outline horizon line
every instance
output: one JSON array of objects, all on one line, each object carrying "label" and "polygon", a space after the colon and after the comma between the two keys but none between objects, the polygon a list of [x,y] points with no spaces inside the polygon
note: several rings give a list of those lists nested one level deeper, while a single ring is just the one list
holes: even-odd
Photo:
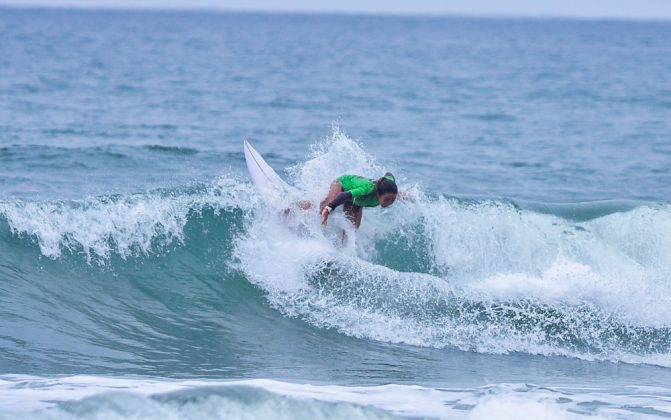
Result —
[{"label": "horizon line", "polygon": [[559,14],[489,13],[449,12],[412,12],[390,11],[356,10],[352,11],[342,10],[261,9],[245,8],[217,7],[145,6],[133,6],[125,5],[121,6],[107,5],[96,6],[86,5],[57,5],[21,4],[0,2],[0,9],[29,10],[54,10],[90,12],[98,11],[107,12],[185,12],[189,13],[210,12],[225,14],[230,13],[250,14],[307,15],[311,16],[322,15],[395,17],[415,17],[492,19],[544,20],[606,21],[639,23],[643,22],[666,23],[671,22],[671,17],[636,16],[632,17]]}]

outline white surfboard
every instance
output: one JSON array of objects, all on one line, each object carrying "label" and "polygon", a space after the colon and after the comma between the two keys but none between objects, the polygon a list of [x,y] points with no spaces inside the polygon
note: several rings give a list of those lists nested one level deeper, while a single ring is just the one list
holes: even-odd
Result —
[{"label": "white surfboard", "polygon": [[295,194],[295,188],[286,183],[265,161],[261,155],[245,140],[244,143],[244,153],[249,174],[254,184],[267,202],[278,209],[289,204],[291,195]]},{"label": "white surfboard", "polygon": [[[294,212],[288,213],[283,211],[290,207],[292,200],[299,198],[298,189],[288,184],[268,165],[260,154],[246,141],[244,141],[244,152],[249,174],[254,184],[270,207],[273,210],[282,212],[282,219],[284,224],[293,232],[299,236],[310,236],[311,229],[307,227],[301,218],[293,218]],[[330,221],[329,226],[322,227],[324,232],[338,248],[342,248],[345,230],[340,223],[350,223],[343,218]],[[316,210],[313,216],[318,217]]]}]

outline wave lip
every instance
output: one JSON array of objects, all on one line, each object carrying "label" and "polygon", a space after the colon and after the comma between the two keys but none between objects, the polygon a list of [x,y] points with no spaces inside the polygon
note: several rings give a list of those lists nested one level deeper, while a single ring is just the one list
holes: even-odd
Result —
[{"label": "wave lip", "polygon": [[0,203],[0,217],[4,219],[13,235],[35,241],[39,246],[41,254],[50,258],[58,258],[64,252],[84,255],[89,262],[93,260],[101,262],[108,261],[112,254],[125,258],[161,252],[167,245],[184,242],[184,229],[190,217],[201,214],[204,209],[209,208],[218,211],[226,209],[241,209],[240,203],[245,203],[250,207],[256,204],[254,197],[250,195],[250,186],[240,184],[231,178],[223,178],[213,185],[193,188],[182,191],[172,190],[121,196],[105,196],[76,200],[33,201],[21,200]]}]

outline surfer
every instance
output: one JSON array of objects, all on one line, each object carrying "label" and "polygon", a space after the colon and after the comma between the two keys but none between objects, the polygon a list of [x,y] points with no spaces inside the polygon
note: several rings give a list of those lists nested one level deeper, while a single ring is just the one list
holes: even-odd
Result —
[{"label": "surfer", "polygon": [[[320,205],[322,224],[326,225],[330,214],[340,205],[344,205],[345,215],[358,230],[361,222],[363,207],[387,207],[394,203],[398,195],[404,199],[408,198],[407,191],[399,194],[394,176],[388,172],[376,181],[361,176],[348,174],[338,177],[331,185],[329,192]],[[277,204],[277,197],[288,194],[292,188],[282,180],[255,149],[248,142],[244,141],[245,158],[250,175],[254,183],[270,204]],[[295,203],[300,210],[309,210],[314,208],[314,202],[306,200]],[[291,214],[292,208],[284,208],[283,213],[285,217]],[[345,232],[343,232],[343,240],[345,240]]]},{"label": "surfer", "polygon": [[339,206],[342,205],[346,216],[354,225],[358,229],[361,223],[363,207],[387,207],[393,204],[398,194],[398,189],[394,177],[391,173],[387,173],[378,180],[372,180],[361,176],[345,174],[339,177],[332,183],[329,191],[325,199],[321,202],[320,207],[322,218],[322,224],[326,225],[330,214]]}]

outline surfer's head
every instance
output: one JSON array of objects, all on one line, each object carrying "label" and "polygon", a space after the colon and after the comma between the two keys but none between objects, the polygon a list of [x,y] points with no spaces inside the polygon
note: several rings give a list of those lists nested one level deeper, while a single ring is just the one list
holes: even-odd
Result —
[{"label": "surfer's head", "polygon": [[387,207],[394,203],[398,193],[398,189],[395,181],[395,177],[391,173],[387,172],[385,175],[376,182],[376,191],[381,207]]}]

